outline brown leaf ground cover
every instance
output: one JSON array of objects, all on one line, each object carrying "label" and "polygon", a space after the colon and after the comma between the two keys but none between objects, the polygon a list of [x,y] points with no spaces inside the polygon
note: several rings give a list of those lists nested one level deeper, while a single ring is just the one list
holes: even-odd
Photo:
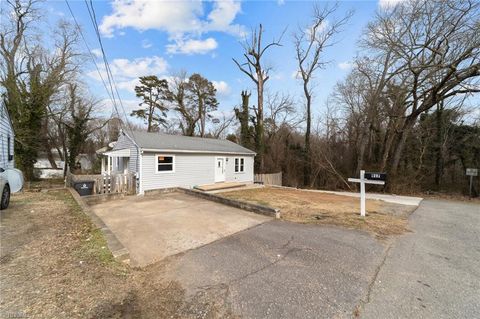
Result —
[{"label": "brown leaf ground cover", "polygon": [[66,190],[40,191],[40,186],[29,191],[13,195],[10,208],[0,212],[0,237],[1,241],[0,260],[0,318],[172,318],[197,318],[199,313],[205,318],[227,318],[231,316],[220,301],[202,296],[186,297],[184,289],[178,281],[164,280],[164,271],[168,261],[161,262],[142,269],[133,269],[126,265],[116,262],[109,251],[101,231],[94,226]]},{"label": "brown leaf ground cover", "polygon": [[365,230],[379,237],[401,234],[407,230],[407,217],[416,207],[388,203],[378,200],[366,200],[367,217],[363,218],[359,215],[359,198],[324,193],[293,189],[265,187],[245,190],[221,193],[217,195],[280,209],[282,219],[295,222],[336,225],[354,229]]}]

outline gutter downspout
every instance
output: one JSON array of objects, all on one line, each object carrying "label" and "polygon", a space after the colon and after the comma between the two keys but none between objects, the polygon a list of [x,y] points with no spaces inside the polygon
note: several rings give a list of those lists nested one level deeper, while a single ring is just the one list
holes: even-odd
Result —
[{"label": "gutter downspout", "polygon": [[142,172],[142,162],[143,158],[142,153],[143,155],[143,150],[141,150],[137,145],[138,155],[138,159],[137,164],[139,167],[138,178],[139,176],[139,190],[138,195],[144,195],[143,184],[141,172]]}]

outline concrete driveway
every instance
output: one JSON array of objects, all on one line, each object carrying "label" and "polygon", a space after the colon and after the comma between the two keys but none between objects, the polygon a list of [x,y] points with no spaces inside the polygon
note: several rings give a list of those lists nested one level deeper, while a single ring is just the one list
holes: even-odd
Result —
[{"label": "concrete driveway", "polygon": [[128,250],[130,254],[130,263],[134,266],[144,266],[175,254],[210,243],[218,239],[262,223],[271,219],[267,217],[195,197],[181,193],[172,193],[168,194],[154,195],[142,197],[128,197],[96,204],[91,206],[95,214],[102,219],[109,229],[115,234],[118,239]]}]

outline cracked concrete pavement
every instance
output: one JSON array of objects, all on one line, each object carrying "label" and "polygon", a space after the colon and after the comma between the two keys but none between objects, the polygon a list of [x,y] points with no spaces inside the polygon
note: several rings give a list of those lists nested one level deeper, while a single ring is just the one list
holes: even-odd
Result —
[{"label": "cracked concrete pavement", "polygon": [[171,277],[179,280],[189,295],[209,294],[211,298],[223,299],[221,303],[230,308],[231,312],[245,318],[351,318],[357,305],[366,294],[372,278],[384,255],[385,246],[367,233],[335,227],[297,224],[283,221],[272,221],[254,227],[179,256],[169,265]]}]

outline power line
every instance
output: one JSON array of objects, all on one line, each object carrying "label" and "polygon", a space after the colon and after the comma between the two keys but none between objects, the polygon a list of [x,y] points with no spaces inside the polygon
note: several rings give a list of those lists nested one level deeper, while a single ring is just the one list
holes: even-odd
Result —
[{"label": "power line", "polygon": [[87,0],[84,1],[87,7],[89,14],[91,20],[95,30],[100,47],[104,62],[107,73],[107,77],[109,82],[112,89],[112,94],[114,95],[116,94],[123,112],[127,124],[131,132],[133,131],[132,127],[128,120],[126,112],[116,84],[107,58],[105,52],[101,38],[97,21],[96,16],[95,9],[94,9],[92,0],[90,0],[90,7],[88,4]]},{"label": "power line", "polygon": [[90,56],[93,62],[99,76],[106,90],[109,97],[113,104],[113,105],[118,117],[121,117],[116,104],[115,97],[109,89],[103,77],[99,67],[96,61],[96,59],[91,50],[80,26],[68,2],[68,0],[64,0],[72,17],[78,30]]},{"label": "power line", "polygon": [[[85,1],[97,37],[100,45],[104,64],[105,64],[105,70],[107,74],[108,86],[106,82],[99,67],[87,41],[79,24],[68,1],[69,0],[64,0],[79,32],[93,62],[101,80],[102,84],[103,84],[112,103],[118,118],[122,119],[117,103],[117,98],[122,109],[124,117],[130,131],[133,131],[130,124],[117,88],[113,78],[113,74],[112,73],[106,57],[105,52],[98,29],[98,25],[93,10],[93,16],[88,5],[87,1]],[[93,9],[93,5],[92,3],[92,11]]]}]

